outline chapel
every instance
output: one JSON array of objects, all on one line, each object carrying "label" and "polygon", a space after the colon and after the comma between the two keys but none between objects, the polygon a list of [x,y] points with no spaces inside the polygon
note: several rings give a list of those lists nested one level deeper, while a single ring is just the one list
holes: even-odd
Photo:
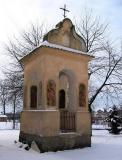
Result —
[{"label": "chapel", "polygon": [[24,96],[23,111],[21,115],[21,120],[19,140],[21,142],[25,142],[31,144],[34,140],[39,148],[40,152],[53,151],[68,149],[79,148],[91,146],[91,119],[88,107],[88,63],[93,57],[87,53],[86,45],[84,39],[75,32],[75,27],[70,19],[64,17],[63,21],[59,22],[54,29],[50,31],[43,37],[43,41],[39,46],[20,60],[24,68]]}]

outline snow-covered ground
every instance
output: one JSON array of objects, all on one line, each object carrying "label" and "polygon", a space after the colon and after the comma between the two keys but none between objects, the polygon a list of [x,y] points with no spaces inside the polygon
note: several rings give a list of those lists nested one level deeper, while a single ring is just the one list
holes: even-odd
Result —
[{"label": "snow-covered ground", "polygon": [[55,152],[41,153],[41,154],[35,151],[31,150],[27,151],[22,148],[19,148],[18,146],[18,142],[16,145],[13,141],[18,140],[19,132],[19,130],[0,130],[0,160],[14,160],[12,159],[19,160],[122,160],[122,134],[118,135],[111,135],[105,130],[95,130],[93,131],[92,142],[92,147],[81,149],[70,150],[64,151]]},{"label": "snow-covered ground", "polygon": [[[0,130],[6,130],[4,129],[10,130],[8,129],[13,129],[13,122],[0,122]],[[15,128],[18,129],[20,128],[20,123],[15,123]]]},{"label": "snow-covered ground", "polygon": [[92,124],[92,129],[97,130],[106,130],[108,127],[107,123],[106,125],[100,125]]}]

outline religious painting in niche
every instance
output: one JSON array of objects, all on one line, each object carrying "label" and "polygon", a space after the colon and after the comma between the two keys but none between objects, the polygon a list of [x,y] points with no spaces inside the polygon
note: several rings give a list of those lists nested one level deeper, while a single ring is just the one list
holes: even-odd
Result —
[{"label": "religious painting in niche", "polygon": [[30,108],[36,109],[37,107],[37,86],[31,86],[31,90],[30,101]]},{"label": "religious painting in niche", "polygon": [[79,106],[81,107],[85,107],[86,105],[86,88],[84,84],[80,84],[79,87]]},{"label": "religious painting in niche", "polygon": [[56,85],[54,81],[53,80],[49,80],[51,81],[48,81],[47,88],[47,105],[50,106],[56,106]]}]

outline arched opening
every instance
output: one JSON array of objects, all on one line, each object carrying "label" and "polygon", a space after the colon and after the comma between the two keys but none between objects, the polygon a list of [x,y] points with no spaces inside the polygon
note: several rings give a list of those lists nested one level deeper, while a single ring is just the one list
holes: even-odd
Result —
[{"label": "arched opening", "polygon": [[59,91],[63,89],[65,92],[65,108],[69,111],[75,111],[76,109],[77,98],[76,95],[76,78],[74,72],[71,70],[63,69],[65,70],[60,71],[59,74]]},{"label": "arched opening", "polygon": [[73,72],[74,71],[68,70],[62,70],[61,72],[60,70],[59,77],[59,101],[60,117],[60,128],[61,132],[75,132],[76,130],[75,120],[76,118],[75,119],[76,102],[77,99],[76,94],[76,82],[75,84],[76,80],[75,75]]},{"label": "arched opening", "polygon": [[37,86],[31,86],[30,100],[30,108],[36,109],[37,107]]},{"label": "arched opening", "polygon": [[60,109],[64,109],[65,107],[65,102],[66,104],[65,99],[65,90],[61,89],[59,92],[59,107]]}]

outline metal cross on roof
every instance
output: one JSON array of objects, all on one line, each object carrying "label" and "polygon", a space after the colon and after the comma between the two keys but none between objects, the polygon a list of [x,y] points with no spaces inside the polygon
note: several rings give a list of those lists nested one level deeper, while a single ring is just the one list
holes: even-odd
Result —
[{"label": "metal cross on roof", "polygon": [[64,8],[59,8],[61,9],[65,12],[64,13],[63,15],[65,19],[66,17],[66,12],[70,12],[71,11],[67,10],[66,5],[65,3]]}]

